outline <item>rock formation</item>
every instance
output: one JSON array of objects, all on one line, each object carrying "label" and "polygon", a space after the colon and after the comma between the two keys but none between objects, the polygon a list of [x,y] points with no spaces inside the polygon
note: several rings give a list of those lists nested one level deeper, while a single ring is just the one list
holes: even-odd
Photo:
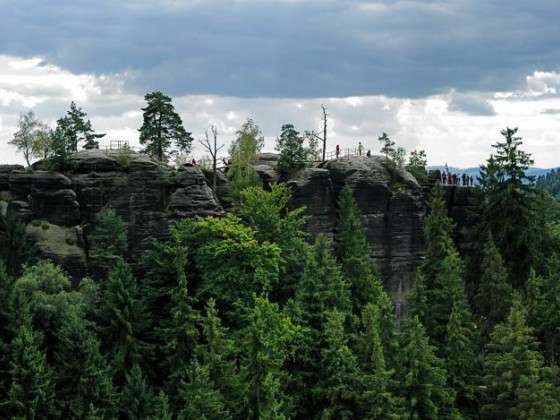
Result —
[{"label": "rock formation", "polygon": [[[209,186],[209,174],[189,164],[175,170],[134,152],[109,152],[90,150],[78,153],[61,172],[27,171],[16,165],[0,165],[0,211],[28,225],[27,233],[36,243],[42,255],[61,264],[76,280],[85,275],[97,273],[98,268],[89,254],[87,237],[98,212],[104,208],[114,208],[127,224],[130,255],[137,258],[147,249],[153,240],[167,238],[170,225],[180,218],[197,216],[222,215],[227,207],[227,178],[220,173],[216,195]],[[374,259],[384,282],[394,299],[399,313],[404,311],[407,294],[413,284],[415,270],[423,255],[423,229],[426,212],[427,192],[408,172],[386,166],[384,158],[375,156],[330,161],[317,168],[307,168],[288,181],[293,191],[291,207],[305,206],[311,217],[307,227],[312,236],[321,233],[332,236],[336,228],[336,197],[346,183],[352,185]],[[466,209],[476,204],[468,189],[448,188],[450,215],[458,220],[457,239],[465,246],[468,227],[464,222]],[[265,186],[279,179],[275,169],[276,155],[263,154],[255,166]]]}]

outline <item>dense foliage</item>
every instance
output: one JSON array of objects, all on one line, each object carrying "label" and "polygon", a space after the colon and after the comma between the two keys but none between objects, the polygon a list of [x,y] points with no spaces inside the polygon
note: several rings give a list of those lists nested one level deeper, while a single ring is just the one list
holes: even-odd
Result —
[{"label": "dense foliage", "polygon": [[[188,218],[175,223],[167,241],[156,241],[142,259],[129,259],[125,224],[113,209],[102,210],[88,235],[89,258],[106,261],[107,273],[97,273],[96,279],[83,278],[76,287],[61,269],[49,261],[34,261],[31,245],[24,240],[24,226],[2,218],[0,238],[0,418],[161,419],[479,419],[556,419],[560,415],[558,362],[560,353],[560,224],[553,214],[541,217],[550,198],[541,198],[524,172],[531,158],[522,151],[514,130],[504,130],[505,142],[496,144],[496,154],[484,168],[481,183],[482,209],[477,215],[479,242],[467,260],[456,248],[443,187],[433,187],[425,227],[426,254],[417,274],[407,316],[397,321],[392,299],[379,278],[351,184],[338,191],[337,225],[333,237],[305,234],[305,209],[290,209],[290,189],[284,184],[274,184],[267,190],[246,180],[262,141],[258,127],[248,120],[232,148],[236,202],[233,212],[223,217]],[[411,164],[424,166],[424,156],[417,152]],[[539,252],[527,254],[528,245],[538,247]]]}]

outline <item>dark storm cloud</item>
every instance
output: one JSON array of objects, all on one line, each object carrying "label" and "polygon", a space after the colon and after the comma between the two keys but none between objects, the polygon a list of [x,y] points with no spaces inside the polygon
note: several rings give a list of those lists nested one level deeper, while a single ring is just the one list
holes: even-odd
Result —
[{"label": "dark storm cloud", "polygon": [[496,0],[459,0],[437,1],[423,0],[363,2],[348,0],[206,0],[164,1],[0,0],[0,53],[22,56],[40,56],[73,72],[102,73],[129,72],[127,88],[140,92],[160,88],[174,95],[193,94],[211,94],[236,96],[313,97],[383,94],[390,96],[422,96],[453,89],[482,91],[511,90],[524,84],[526,75],[537,69],[545,71],[558,70],[560,61],[560,10],[556,0],[533,0],[527,3]]}]

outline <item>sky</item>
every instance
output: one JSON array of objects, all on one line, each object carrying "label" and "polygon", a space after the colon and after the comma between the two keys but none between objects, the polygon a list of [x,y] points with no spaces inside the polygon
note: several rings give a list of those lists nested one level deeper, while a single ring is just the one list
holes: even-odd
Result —
[{"label": "sky", "polygon": [[[96,130],[107,133],[106,139],[124,139],[137,146],[145,93],[158,89],[171,96],[187,130],[198,140],[211,123],[219,128],[219,140],[227,145],[248,116],[260,126],[266,138],[265,150],[274,152],[274,143],[283,123],[293,123],[298,130],[320,129],[321,103],[327,107],[329,118],[329,149],[353,147],[361,140],[374,154],[380,150],[377,138],[383,131],[406,150],[426,149],[430,163],[462,167],[476,166],[487,159],[505,126],[518,127],[526,150],[533,154],[536,167],[560,167],[560,9],[556,0],[509,1],[497,0],[149,0],[72,0],[0,0],[0,163],[22,163],[22,158],[7,142],[17,128],[19,113],[31,110],[50,126],[66,112],[72,99],[87,112]],[[198,143],[193,151],[197,156],[203,153]]]}]

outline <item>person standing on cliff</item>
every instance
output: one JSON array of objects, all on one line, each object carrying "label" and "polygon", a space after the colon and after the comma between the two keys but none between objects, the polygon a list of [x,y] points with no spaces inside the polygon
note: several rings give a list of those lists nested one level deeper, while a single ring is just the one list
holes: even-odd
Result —
[{"label": "person standing on cliff", "polygon": [[364,147],[361,141],[360,141],[358,145],[358,156],[360,156],[361,158],[363,151]]},{"label": "person standing on cliff", "polygon": [[337,143],[335,151],[336,159],[337,160],[339,159],[340,153],[340,147]]}]

